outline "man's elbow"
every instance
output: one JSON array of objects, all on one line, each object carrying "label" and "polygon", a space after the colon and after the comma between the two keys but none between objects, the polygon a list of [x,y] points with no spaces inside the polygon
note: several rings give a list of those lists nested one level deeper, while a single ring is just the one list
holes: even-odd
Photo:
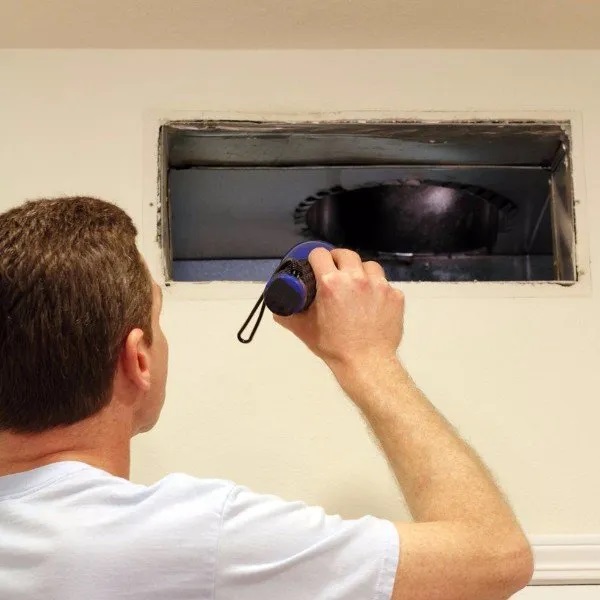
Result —
[{"label": "man's elbow", "polygon": [[499,563],[502,565],[500,574],[499,581],[504,593],[500,597],[508,598],[531,582],[534,570],[534,560],[531,546],[527,538],[520,532],[505,544],[500,552],[501,556]]},{"label": "man's elbow", "polygon": [[513,578],[517,591],[529,584],[533,576],[534,570],[534,558],[531,546],[525,536],[521,536],[522,539],[515,552],[515,565]]}]

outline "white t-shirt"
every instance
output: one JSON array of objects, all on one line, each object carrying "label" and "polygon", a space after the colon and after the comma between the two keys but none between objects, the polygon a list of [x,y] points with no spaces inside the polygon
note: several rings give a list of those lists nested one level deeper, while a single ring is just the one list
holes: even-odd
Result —
[{"label": "white t-shirt", "polygon": [[398,534],[392,523],[372,517],[352,521],[326,515],[322,509],[284,501],[272,496],[262,496],[227,481],[198,479],[182,474],[172,474],[151,486],[137,485],[80,462],[62,462],[0,478],[0,600],[345,600],[390,600],[399,554]]}]

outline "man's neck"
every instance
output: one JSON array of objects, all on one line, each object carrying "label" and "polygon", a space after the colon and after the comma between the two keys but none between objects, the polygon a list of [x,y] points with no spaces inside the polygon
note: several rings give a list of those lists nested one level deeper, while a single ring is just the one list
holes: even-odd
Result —
[{"label": "man's neck", "polygon": [[120,477],[129,478],[130,464],[130,447],[131,431],[130,420],[124,415],[118,415],[110,406],[93,417],[66,427],[55,428],[41,433],[29,434],[10,432],[0,432],[0,476],[21,472],[61,461],[77,461],[85,463]]}]

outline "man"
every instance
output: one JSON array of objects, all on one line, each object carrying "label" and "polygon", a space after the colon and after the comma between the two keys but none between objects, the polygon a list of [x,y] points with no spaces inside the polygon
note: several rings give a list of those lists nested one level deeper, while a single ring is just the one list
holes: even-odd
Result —
[{"label": "man", "polygon": [[160,600],[294,600],[298,599],[493,600],[506,598],[529,582],[532,570],[531,550],[510,509],[483,464],[416,387],[396,356],[403,329],[403,295],[389,285],[380,266],[345,250],[315,250],[309,257],[319,285],[316,301],[307,313],[279,320],[327,364],[351,400],[361,409],[386,453],[416,523],[393,523],[373,517],[347,521],[327,515],[320,509],[255,494],[230,482],[171,475],[149,487],[129,483],[130,439],[154,427],[164,401],[168,348],[159,321],[162,297],[135,245],[136,230],[128,216],[116,206],[93,198],[79,197],[34,201],[0,215],[0,596],[4,600]]}]

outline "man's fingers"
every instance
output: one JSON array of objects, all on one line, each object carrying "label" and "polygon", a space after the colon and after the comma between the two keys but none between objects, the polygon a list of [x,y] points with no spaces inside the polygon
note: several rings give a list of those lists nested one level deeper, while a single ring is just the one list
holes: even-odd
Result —
[{"label": "man's fingers", "polygon": [[[297,334],[299,330],[301,330],[305,321],[307,317],[307,311],[302,313],[298,313],[290,316],[281,316],[273,313],[273,318],[276,323],[291,332]],[[312,305],[309,310],[313,308]]]},{"label": "man's fingers", "polygon": [[337,248],[331,251],[331,255],[335,264],[339,270],[358,271],[363,272],[363,264],[360,256],[356,253],[349,250]]},{"label": "man's fingers", "polygon": [[366,272],[369,277],[375,280],[378,279],[386,279],[385,272],[382,266],[378,263],[374,261],[368,261],[363,264],[364,271]]},{"label": "man's fingers", "polygon": [[293,317],[283,317],[274,313],[273,314],[273,319],[277,324],[286,329],[293,332]]},{"label": "man's fingers", "polygon": [[321,247],[319,247],[311,251],[308,258],[310,264],[317,278],[321,278],[325,274],[336,271],[337,269],[332,256],[331,252]]}]

